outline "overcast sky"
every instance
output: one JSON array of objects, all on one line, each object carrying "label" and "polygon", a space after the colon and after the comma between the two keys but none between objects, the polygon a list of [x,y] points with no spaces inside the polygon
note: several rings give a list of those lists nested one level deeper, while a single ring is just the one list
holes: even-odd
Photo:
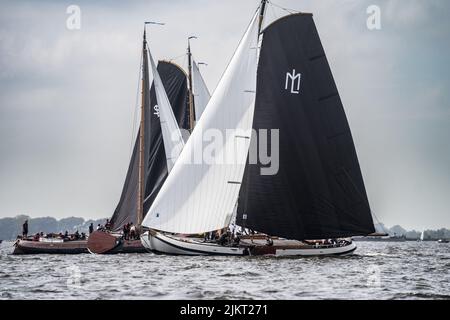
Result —
[{"label": "overcast sky", "polygon": [[[208,63],[202,70],[210,90],[214,89],[258,4],[257,0],[214,0],[76,1],[1,1],[0,22],[0,217],[17,215],[97,218],[111,215],[119,199],[129,160],[136,100],[143,20],[164,21],[167,26],[150,28],[150,45],[156,59],[166,59],[184,55],[187,36],[192,34],[200,37],[191,44],[196,60]],[[450,227],[450,1],[442,0],[275,0],[276,5],[313,13],[351,125],[372,208],[380,220],[388,225],[400,224],[411,229]],[[66,26],[67,6],[77,4],[81,10],[81,30],[69,30]],[[381,30],[370,31],[367,27],[367,7],[373,4],[381,8]],[[271,5],[266,13],[269,21],[288,13]],[[175,62],[184,63],[182,57]]]}]

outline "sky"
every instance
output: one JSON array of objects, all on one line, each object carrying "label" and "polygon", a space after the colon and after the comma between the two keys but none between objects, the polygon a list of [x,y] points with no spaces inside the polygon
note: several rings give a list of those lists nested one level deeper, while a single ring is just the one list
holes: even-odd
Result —
[{"label": "sky", "polygon": [[[0,1],[1,9],[0,16],[0,217],[17,215],[98,218],[110,216],[118,202],[128,166],[133,138],[143,27],[143,21],[163,21],[166,26],[150,26],[149,31],[150,46],[155,59],[171,59],[183,65],[188,35],[199,37],[191,43],[195,60],[207,63],[201,70],[211,92],[215,88],[258,4],[258,0],[217,0],[76,1]],[[450,227],[450,2],[446,0],[276,0],[267,10],[267,23],[288,13],[278,7],[313,13],[315,21],[343,102],[354,138],[372,210],[378,220],[390,226],[398,224],[410,229]],[[367,7],[375,5],[380,8],[381,30],[369,30]],[[72,15],[66,11],[70,5],[76,5],[81,9],[80,29],[67,28],[67,20]]]}]

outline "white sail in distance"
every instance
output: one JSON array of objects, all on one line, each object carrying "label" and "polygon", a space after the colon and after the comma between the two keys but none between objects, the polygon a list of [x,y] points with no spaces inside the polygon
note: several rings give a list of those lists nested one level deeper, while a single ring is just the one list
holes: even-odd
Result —
[{"label": "white sail in distance", "polygon": [[170,172],[184,147],[184,141],[176,119],[166,92],[152,56],[150,50],[148,50],[150,59],[157,102],[159,109],[159,115],[163,139],[167,162],[168,172]]},{"label": "white sail in distance", "polygon": [[[256,92],[256,75],[258,59],[258,19],[255,15],[219,83],[215,91],[174,167],[151,207],[144,220],[143,225],[153,229],[167,232],[189,234],[201,233],[223,228],[229,225],[237,199],[244,171],[249,148],[253,117]],[[221,133],[225,139],[216,153],[218,160],[226,152],[228,160],[233,157],[233,161],[215,162],[211,163],[203,161],[199,164],[192,161],[195,157],[196,150],[204,151],[204,133],[210,129]],[[226,130],[238,130],[241,135],[227,135]]]},{"label": "white sail in distance", "polygon": [[200,119],[211,97],[210,93],[203,78],[201,74],[197,63],[193,60],[192,68],[193,88],[193,92],[195,104],[195,113],[197,121]]}]

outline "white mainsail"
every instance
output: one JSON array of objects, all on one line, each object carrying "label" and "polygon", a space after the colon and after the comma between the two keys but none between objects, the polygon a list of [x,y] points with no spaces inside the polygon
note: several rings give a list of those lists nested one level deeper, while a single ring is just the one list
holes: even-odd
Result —
[{"label": "white mainsail", "polygon": [[[256,75],[258,59],[258,19],[255,15],[219,84],[176,163],[146,216],[142,225],[153,229],[174,233],[195,234],[220,229],[228,226],[237,200],[244,172],[250,141],[256,90]],[[218,161],[194,163],[193,161],[200,150],[203,154],[208,146],[204,148],[204,134],[210,131],[221,134],[224,142],[217,146],[214,158]],[[233,134],[227,134],[227,130],[235,130]],[[228,161],[219,161],[224,156]]]},{"label": "white mainsail", "polygon": [[203,78],[201,74],[197,63],[193,60],[192,68],[193,88],[193,92],[195,104],[195,113],[197,121],[198,122],[206,107],[211,97],[210,93]]},{"label": "white mainsail", "polygon": [[152,56],[150,50],[148,50],[150,59],[157,102],[159,109],[159,114],[163,139],[167,162],[168,172],[170,172],[184,147],[184,141],[176,119],[166,92]]}]

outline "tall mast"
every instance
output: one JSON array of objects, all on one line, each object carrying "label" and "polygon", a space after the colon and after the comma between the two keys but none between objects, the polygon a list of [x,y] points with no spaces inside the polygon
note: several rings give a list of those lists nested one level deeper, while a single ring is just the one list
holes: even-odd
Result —
[{"label": "tall mast", "polygon": [[261,32],[262,26],[264,18],[266,7],[268,0],[263,0],[261,1],[260,12],[259,19],[258,32],[258,36]]},{"label": "tall mast", "polygon": [[191,35],[188,39],[188,47],[187,51],[188,59],[188,76],[189,98],[189,118],[190,124],[189,122],[190,131],[192,132],[194,128],[195,124],[195,120],[194,97],[193,91],[192,70],[192,57],[190,45],[190,40],[192,39],[196,39],[196,37]]},{"label": "tall mast", "polygon": [[139,135],[139,166],[138,189],[137,218],[137,225],[140,226],[143,220],[143,211],[144,189],[144,161],[145,143],[144,139],[145,135],[145,80],[148,72],[147,67],[146,58],[147,60],[147,49],[146,30],[144,25],[143,46],[143,60],[142,64],[143,68],[141,84],[141,115]]}]

